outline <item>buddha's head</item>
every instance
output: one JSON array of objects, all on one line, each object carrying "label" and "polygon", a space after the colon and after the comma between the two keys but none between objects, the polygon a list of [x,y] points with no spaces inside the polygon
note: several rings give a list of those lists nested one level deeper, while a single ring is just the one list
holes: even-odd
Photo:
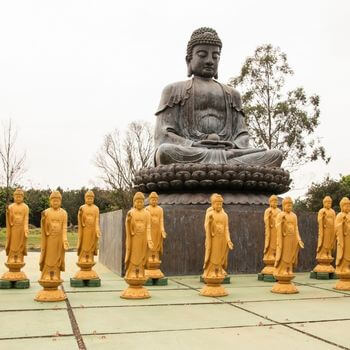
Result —
[{"label": "buddha's head", "polygon": [[84,197],[85,199],[85,204],[90,205],[92,205],[94,202],[95,195],[94,195],[93,191],[90,190],[86,192]]},{"label": "buddha's head", "polygon": [[332,198],[330,196],[326,196],[325,198],[324,196],[323,203],[324,208],[329,209],[331,208],[332,204]]},{"label": "buddha's head", "polygon": [[340,202],[340,207],[342,212],[347,213],[349,213],[350,211],[350,201],[348,197],[343,197]]},{"label": "buddha's head", "polygon": [[62,197],[61,193],[58,191],[53,191],[50,195],[50,206],[54,209],[59,209],[61,207]]},{"label": "buddha's head", "polygon": [[149,196],[149,201],[150,205],[154,207],[157,206],[158,202],[158,194],[156,192],[152,192]]},{"label": "buddha's head", "polygon": [[187,51],[186,60],[188,71],[188,76],[191,77],[192,75],[207,78],[218,78],[218,67],[222,45],[222,43],[215,30],[211,28],[201,27],[193,32],[187,46]]},{"label": "buddha's head", "polygon": [[15,203],[20,204],[23,202],[24,198],[24,193],[22,189],[18,188],[17,188],[14,193],[13,195],[14,201]]},{"label": "buddha's head", "polygon": [[277,209],[278,201],[278,197],[276,195],[272,195],[271,197],[270,195],[269,201],[270,207],[275,209],[276,207]]},{"label": "buddha's head", "polygon": [[292,197],[287,197],[283,199],[282,203],[283,211],[288,212],[286,213],[290,213],[292,211],[293,207],[293,202],[291,198]]},{"label": "buddha's head", "polygon": [[140,210],[144,208],[144,202],[145,198],[143,194],[144,193],[138,192],[134,194],[133,201],[133,205],[136,209]]},{"label": "buddha's head", "polygon": [[213,208],[216,212],[220,212],[222,210],[223,204],[224,201],[222,196],[216,193],[211,196],[211,204]]}]

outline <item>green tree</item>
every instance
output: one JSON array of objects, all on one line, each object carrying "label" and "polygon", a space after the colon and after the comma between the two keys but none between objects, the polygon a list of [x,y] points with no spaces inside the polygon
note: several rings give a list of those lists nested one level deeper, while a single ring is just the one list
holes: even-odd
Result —
[{"label": "green tree", "polygon": [[333,208],[338,212],[340,211],[339,202],[344,197],[350,197],[350,175],[345,176],[341,176],[339,180],[337,180],[327,177],[320,183],[313,183],[308,190],[305,198],[297,200],[295,206],[296,210],[304,210],[316,212],[321,209],[323,205],[322,201],[325,196],[330,196],[333,200]]},{"label": "green tree", "polygon": [[319,159],[329,162],[326,152],[319,139],[313,135],[319,123],[320,109],[320,99],[318,95],[308,97],[302,86],[286,92],[285,85],[286,78],[294,74],[288,63],[287,55],[279,49],[268,44],[257,47],[253,56],[246,59],[241,69],[240,75],[230,80],[229,85],[239,88],[242,93],[242,98],[247,125],[255,147],[261,147],[269,149],[277,149],[282,152],[285,160],[286,167],[292,170],[307,162]]}]

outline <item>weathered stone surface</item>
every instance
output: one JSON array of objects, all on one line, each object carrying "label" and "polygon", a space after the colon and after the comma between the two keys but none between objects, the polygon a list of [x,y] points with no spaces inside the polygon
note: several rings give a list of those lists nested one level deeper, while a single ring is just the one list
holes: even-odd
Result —
[{"label": "weathered stone surface", "polygon": [[[168,235],[164,243],[164,253],[162,259],[162,270],[167,275],[201,274],[203,266],[205,233],[203,225],[207,205],[163,205],[164,212],[165,228]],[[225,205],[224,208],[229,217],[231,238],[235,246],[234,250],[229,253],[227,273],[256,273],[262,269],[263,265],[262,261],[264,242],[264,231],[263,214],[267,206],[261,205]],[[118,274],[123,275],[125,250],[124,243],[125,232],[124,223],[126,211],[121,210],[101,215],[101,228],[102,232],[99,261]],[[299,231],[306,248],[299,251],[299,262],[296,271],[311,271],[315,263],[315,252],[317,240],[317,219],[315,213],[298,213]]]}]

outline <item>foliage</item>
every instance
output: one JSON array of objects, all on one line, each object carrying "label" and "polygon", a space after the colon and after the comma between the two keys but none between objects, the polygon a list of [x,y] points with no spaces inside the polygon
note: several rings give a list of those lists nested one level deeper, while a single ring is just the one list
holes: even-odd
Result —
[{"label": "foliage", "polygon": [[133,181],[137,171],[143,167],[149,166],[152,162],[154,150],[153,134],[151,126],[147,122],[141,121],[133,122],[128,126],[125,136],[121,136],[120,130],[116,129],[112,132],[105,135],[103,144],[95,157],[95,165],[101,170],[101,177],[108,187],[121,194],[122,207],[126,208],[130,206],[132,202],[132,195]]},{"label": "foliage", "polygon": [[229,84],[240,89],[243,93],[242,98],[247,125],[256,148],[279,149],[282,153],[287,167],[292,170],[307,162],[321,159],[327,162],[331,159],[326,156],[326,152],[319,139],[312,136],[319,124],[320,110],[320,99],[318,95],[308,97],[302,86],[290,91],[285,91],[285,79],[294,74],[287,61],[287,55],[279,49],[268,44],[257,47],[252,57],[248,57],[243,65],[239,76],[231,79]]},{"label": "foliage", "polygon": [[350,175],[345,176],[341,176],[339,180],[331,179],[330,177],[326,177],[321,183],[312,183],[306,195],[306,198],[297,200],[294,207],[298,210],[303,210],[316,212],[321,209],[323,205],[322,201],[325,196],[330,196],[333,200],[333,208],[338,212],[340,211],[339,202],[344,197],[350,197]]}]

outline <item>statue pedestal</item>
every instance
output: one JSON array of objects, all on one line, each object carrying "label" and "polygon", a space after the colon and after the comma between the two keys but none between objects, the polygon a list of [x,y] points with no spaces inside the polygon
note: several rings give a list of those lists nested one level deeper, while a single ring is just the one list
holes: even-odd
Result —
[{"label": "statue pedestal", "polygon": [[66,299],[66,295],[63,291],[63,290],[57,288],[63,283],[63,280],[38,280],[39,283],[44,289],[37,294],[34,300],[40,302],[53,302],[62,301]]},{"label": "statue pedestal", "polygon": [[295,275],[274,275],[277,281],[273,287],[271,291],[271,292],[279,294],[294,294],[299,293],[299,292],[295,286],[290,280],[294,279]]},{"label": "statue pedestal", "polygon": [[200,295],[210,297],[218,297],[227,296],[228,294],[227,290],[220,284],[224,281],[224,276],[219,276],[217,277],[203,277],[203,279],[206,285],[201,289],[200,294]]},{"label": "statue pedestal", "polygon": [[336,284],[334,288],[334,289],[344,291],[350,291],[350,272],[345,272],[347,273],[337,273],[338,278],[339,276],[339,280]]},{"label": "statue pedestal", "polygon": [[147,289],[143,287],[143,286],[147,280],[147,278],[145,277],[140,277],[138,278],[125,278],[125,280],[129,285],[129,287],[123,291],[120,297],[126,299],[143,299],[150,298],[150,295]]},{"label": "statue pedestal", "polygon": [[28,280],[28,279],[24,272],[20,271],[25,265],[25,263],[21,262],[20,263],[14,262],[12,263],[5,263],[5,265],[8,269],[9,267],[9,271],[3,274],[1,278],[1,280],[14,281]]},{"label": "statue pedestal", "polygon": [[96,263],[94,262],[78,262],[77,265],[81,270],[79,271],[75,274],[74,279],[83,280],[99,279],[99,277],[97,274],[92,268]]},{"label": "statue pedestal", "polygon": [[154,255],[149,257],[147,263],[147,267],[145,270],[145,276],[151,279],[160,279],[164,278],[164,275],[160,269],[160,266],[161,262],[158,258],[157,260]]},{"label": "statue pedestal", "polygon": [[310,278],[317,279],[334,279],[336,278],[335,273],[335,269],[331,264],[334,260],[334,258],[317,258],[318,263],[315,268],[311,271],[310,276]]}]

